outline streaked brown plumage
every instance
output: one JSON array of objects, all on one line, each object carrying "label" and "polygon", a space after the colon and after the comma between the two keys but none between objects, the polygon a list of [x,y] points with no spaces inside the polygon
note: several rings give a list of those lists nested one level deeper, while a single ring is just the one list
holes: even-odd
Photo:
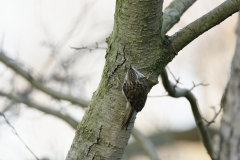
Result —
[{"label": "streaked brown plumage", "polygon": [[135,111],[137,112],[141,111],[145,104],[149,90],[147,79],[144,75],[132,67],[130,65],[130,67],[127,72],[122,86],[122,91],[127,100],[127,113],[126,113],[124,118],[123,119],[121,128],[122,130],[126,127],[127,128]]}]

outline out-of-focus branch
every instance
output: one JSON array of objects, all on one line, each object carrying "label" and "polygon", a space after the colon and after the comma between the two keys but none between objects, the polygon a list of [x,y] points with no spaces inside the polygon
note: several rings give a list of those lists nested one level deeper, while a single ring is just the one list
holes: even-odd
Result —
[{"label": "out-of-focus branch", "polygon": [[153,144],[150,140],[151,139],[146,138],[141,132],[134,128],[132,131],[132,134],[135,139],[142,147],[144,149],[151,160],[160,160],[160,158],[159,158],[154,145]]},{"label": "out-of-focus branch", "polygon": [[[48,107],[35,103],[24,97],[16,96],[12,95],[14,94],[5,93],[1,91],[0,92],[0,96],[6,97],[7,98],[12,101],[16,103],[21,103],[25,104],[29,107],[34,108],[44,113],[52,115],[57,117],[61,119],[67,123],[74,129],[76,129],[79,123],[73,118],[67,115],[64,115],[58,111],[51,109]],[[140,132],[136,129],[133,129],[132,133],[137,142],[139,143],[146,152],[149,157],[153,160],[159,160],[157,153],[151,141],[147,138]],[[25,144],[24,141],[23,143]],[[26,147],[28,148],[27,145]]]},{"label": "out-of-focus branch", "polygon": [[21,96],[22,97],[18,96],[14,96],[11,92],[11,94],[9,93],[5,93],[1,91],[0,92],[0,96],[3,96],[17,103],[21,103],[25,104],[29,107],[31,107],[41,111],[48,114],[53,115],[65,121],[66,122],[75,129],[76,129],[78,124],[79,124],[76,120],[71,117],[67,115],[65,115],[61,113],[58,111],[51,109],[49,108],[51,107],[48,107],[41,105],[38,104],[33,102],[26,98]]},{"label": "out-of-focus branch", "polygon": [[[77,60],[78,59],[83,55],[78,52],[80,52],[87,51],[91,52],[95,50],[107,50],[107,47],[103,47],[99,46],[99,44],[97,41],[94,46],[94,44],[92,44],[89,46],[74,47],[70,46],[69,47],[77,51],[77,52],[76,52],[72,55],[64,60],[62,63],[62,65],[69,67],[70,66],[74,64]],[[100,44],[103,44],[103,42],[100,42]]]},{"label": "out-of-focus branch", "polygon": [[0,61],[2,62],[13,70],[17,73],[23,77],[36,88],[57,99],[60,99],[68,101],[74,104],[76,104],[83,107],[87,107],[89,103],[89,102],[84,99],[83,99],[80,97],[74,97],[70,95],[61,93],[50,88],[45,86],[45,85],[40,82],[41,81],[33,77],[30,73],[26,71],[19,65],[13,60],[9,58],[1,52],[0,53]]},{"label": "out-of-focus branch", "polygon": [[[0,96],[2,96],[7,98],[10,100],[11,100],[16,103],[21,103],[25,104],[29,107],[34,108],[43,112],[57,117],[63,120],[69,124],[73,129],[76,129],[79,123],[73,118],[67,115],[64,115],[58,111],[51,109],[48,107],[35,103],[24,97],[20,96],[14,96],[13,94],[7,93],[0,91]],[[154,160],[159,160],[158,156],[154,147],[154,146],[151,141],[147,138],[140,132],[136,129],[135,130],[134,128],[132,133],[137,142],[139,142],[150,158]]]},{"label": "out-of-focus branch", "polygon": [[[54,59],[53,57],[60,53],[60,52],[64,46],[65,47],[66,45],[73,36],[78,26],[82,19],[82,12],[85,12],[85,7],[83,6],[84,8],[79,10],[80,12],[72,24],[69,30],[63,36],[63,37],[58,38],[58,41],[53,41],[50,32],[51,34],[51,31],[47,24],[44,21],[41,11],[41,7],[37,10],[37,14],[34,14],[37,16],[36,19],[39,19],[42,31],[46,37],[46,42],[45,42],[42,44],[50,48],[51,52],[51,54],[45,63],[44,62],[40,71],[41,74],[45,72],[47,72],[47,70],[50,66],[52,63]],[[41,6],[41,4],[40,5],[37,6]],[[39,2],[42,3],[41,1]]]},{"label": "out-of-focus branch", "polygon": [[[185,131],[177,131],[175,132],[173,131],[157,132],[147,137],[147,138],[151,140],[151,141],[154,145],[157,148],[165,146],[165,145],[174,144],[174,142],[179,141],[198,142],[202,141],[201,140],[199,135],[198,137],[199,132],[197,128],[192,128],[192,129]],[[145,154],[145,151],[143,151],[141,145],[138,144],[140,143],[136,141],[129,144],[126,148],[125,152],[127,156],[132,157],[137,155],[140,156]],[[214,136],[214,135],[218,134],[218,131],[211,128],[209,128],[209,131],[211,135],[212,140]],[[177,157],[176,159],[178,159]]]},{"label": "out-of-focus branch", "polygon": [[125,153],[124,152],[122,159],[123,160],[129,160],[129,159]]},{"label": "out-of-focus branch", "polygon": [[165,35],[180,19],[180,18],[183,14],[192,4],[196,2],[196,0],[175,0],[164,10],[163,17],[162,34],[163,35]]},{"label": "out-of-focus branch", "polygon": [[176,87],[174,83],[173,83],[168,79],[167,70],[166,72],[165,68],[161,74],[162,82],[164,87],[169,94],[169,96],[177,98],[181,97],[185,97],[189,102],[190,103],[194,118],[197,126],[199,130],[200,135],[204,145],[208,153],[212,159],[213,160],[215,159],[215,153],[214,151],[212,142],[208,129],[204,123],[202,119],[202,117],[198,108],[198,103],[196,98],[192,92],[190,91],[192,90]]},{"label": "out-of-focus branch", "polygon": [[172,36],[171,35],[172,46],[176,54],[192,41],[203,33],[215,26],[217,25],[233,14],[239,11],[240,5],[240,0],[228,0],[226,1],[225,1],[220,5],[211,11],[200,18],[196,20],[179,31]]},{"label": "out-of-focus branch", "polygon": [[0,115],[2,115],[8,125],[12,128],[13,132],[20,140],[24,145],[31,153],[35,158],[35,159],[39,160],[39,159],[33,152],[26,144],[18,134],[16,130],[15,129],[7,119],[4,114],[0,112]]}]

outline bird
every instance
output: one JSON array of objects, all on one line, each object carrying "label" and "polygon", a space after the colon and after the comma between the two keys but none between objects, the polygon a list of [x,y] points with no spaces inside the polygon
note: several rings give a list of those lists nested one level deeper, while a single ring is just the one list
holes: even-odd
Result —
[{"label": "bird", "polygon": [[121,128],[122,131],[125,127],[127,129],[128,126],[130,122],[134,112],[140,112],[143,108],[145,104],[149,90],[148,81],[147,77],[146,77],[141,73],[130,65],[130,66],[126,73],[123,84],[122,85],[122,92],[125,97],[127,101],[126,108],[127,110],[125,115],[122,121]]}]

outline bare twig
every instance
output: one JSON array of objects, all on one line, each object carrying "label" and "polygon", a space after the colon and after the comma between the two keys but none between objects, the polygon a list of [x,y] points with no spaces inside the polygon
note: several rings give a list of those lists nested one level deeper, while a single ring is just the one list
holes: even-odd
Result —
[{"label": "bare twig", "polygon": [[167,67],[167,68],[170,73],[174,79],[176,83],[174,86],[174,88],[176,88],[178,84],[183,84],[181,83],[180,82],[180,77],[178,78],[176,78],[174,74],[172,72],[168,66]]},{"label": "bare twig", "polygon": [[[69,66],[73,64],[73,62],[74,62],[80,57],[81,57],[82,54],[79,54],[79,52],[75,52],[74,54],[65,59],[62,63],[63,64],[66,66]],[[91,48],[91,52],[93,50],[104,50],[108,49],[104,47],[99,47],[98,45],[99,43],[96,43],[97,45],[97,47],[89,47],[92,46],[94,46],[94,44],[91,44],[90,46],[84,46],[83,48],[79,47],[80,48],[76,47],[74,47],[68,46],[71,47],[73,49],[82,51],[89,50],[89,52]],[[106,42],[100,42],[101,45],[102,44]]]},{"label": "bare twig", "polygon": [[74,47],[68,46],[71,48],[77,50],[89,50],[91,52],[93,50],[97,50],[101,49],[105,50],[108,48],[104,47],[99,47],[98,43],[96,41],[96,46],[94,47],[85,46],[79,47]]},{"label": "bare twig", "polygon": [[[176,82],[176,85],[175,83],[174,88],[176,88],[178,84],[183,84],[181,83],[180,82],[180,77],[178,78],[176,78],[174,74],[172,72],[168,66],[166,67]],[[196,84],[192,81],[193,85],[194,86],[190,89],[189,90],[191,91],[195,88],[199,86],[208,86],[209,84],[200,83]]]},{"label": "bare twig", "polygon": [[193,87],[189,89],[191,91],[195,88],[199,86],[208,86],[209,84],[200,83],[196,84],[192,81],[193,85]]},{"label": "bare twig", "polygon": [[214,106],[210,107],[212,108],[214,112],[214,116],[211,121],[207,121],[206,119],[202,117],[203,120],[206,121],[207,124],[205,125],[208,127],[213,123],[215,123],[215,121],[218,116],[221,112],[222,111],[222,107],[221,106],[218,112],[217,112],[215,107]]},{"label": "bare twig", "polygon": [[0,61],[1,61],[6,65],[16,72],[17,73],[23,77],[36,88],[40,90],[57,99],[61,99],[64,100],[69,101],[74,104],[76,104],[83,107],[88,107],[86,106],[90,103],[84,99],[80,97],[74,97],[70,95],[62,93],[61,93],[50,88],[45,86],[45,85],[40,82],[40,80],[32,76],[29,72],[25,70],[20,66],[19,67],[18,63],[11,59],[7,57],[7,56],[0,52]]},{"label": "bare twig", "polygon": [[167,68],[171,75],[178,84],[178,80],[179,81],[178,79],[179,79],[181,78],[179,78],[177,79],[170,69],[167,65],[166,69]]},{"label": "bare twig", "polygon": [[37,160],[39,160],[39,159],[33,152],[26,144],[18,134],[16,130],[15,129],[7,119],[4,114],[0,112],[0,115],[2,115],[8,125],[12,128],[13,132],[20,140],[31,153]]},{"label": "bare twig", "polygon": [[204,123],[200,112],[198,108],[198,104],[197,100],[193,94],[192,94],[191,90],[182,88],[177,88],[179,87],[174,88],[175,85],[168,79],[168,77],[166,69],[165,68],[161,74],[161,76],[163,85],[166,91],[168,91],[169,95],[172,97],[178,98],[181,97],[185,97],[189,102],[190,103],[194,118],[197,126],[199,130],[200,135],[204,145],[208,153],[212,159],[213,160],[215,159],[214,155],[214,151],[210,135],[208,129]]}]

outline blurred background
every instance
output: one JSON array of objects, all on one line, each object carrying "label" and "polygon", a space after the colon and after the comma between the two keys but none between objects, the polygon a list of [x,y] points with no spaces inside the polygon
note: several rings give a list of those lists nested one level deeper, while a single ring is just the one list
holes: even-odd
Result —
[{"label": "blurred background", "polygon": [[[37,0],[24,0],[20,1],[14,0],[0,0],[0,46],[3,53],[17,62],[20,67],[37,77],[47,86],[60,92],[73,95],[90,101],[92,94],[98,86],[105,61],[105,53],[107,46],[105,41],[112,31],[115,5],[115,0],[76,0],[53,0],[49,1]],[[237,13],[202,35],[182,50],[168,66],[175,77],[180,79],[179,87],[190,89],[193,85],[199,83],[210,84],[206,86],[194,87],[193,92],[198,100],[202,115],[206,120],[211,120],[214,115],[213,107],[218,111],[221,98],[230,74],[230,66],[236,43],[235,30],[237,22]],[[166,94],[159,78],[159,84],[154,87],[149,94],[146,105],[142,111],[138,114],[135,127],[154,142],[160,157],[164,160],[210,160],[205,149],[199,140],[190,106],[187,100],[183,98],[176,99],[166,96],[161,96]],[[61,160],[65,158],[73,140],[75,131],[70,125],[56,117],[27,106],[10,100],[4,96],[0,96],[0,110],[14,127],[27,146],[40,158]],[[24,96],[39,104],[46,106],[65,115],[71,116],[79,122],[84,114],[85,109],[64,100],[58,100],[32,87],[27,81],[0,62],[0,91],[8,93]],[[0,160],[16,159],[21,160],[35,159],[14,133],[1,115],[0,118]],[[190,9],[185,12],[180,21],[166,34],[171,35],[223,2],[223,0],[214,1],[202,0],[196,2]],[[149,159],[135,140],[131,138],[125,153],[131,160],[145,160]],[[212,136],[218,132],[220,115],[215,123],[210,126]],[[164,8],[169,5],[171,1],[167,0],[164,3]],[[173,77],[169,74],[170,79],[174,81]]]}]

